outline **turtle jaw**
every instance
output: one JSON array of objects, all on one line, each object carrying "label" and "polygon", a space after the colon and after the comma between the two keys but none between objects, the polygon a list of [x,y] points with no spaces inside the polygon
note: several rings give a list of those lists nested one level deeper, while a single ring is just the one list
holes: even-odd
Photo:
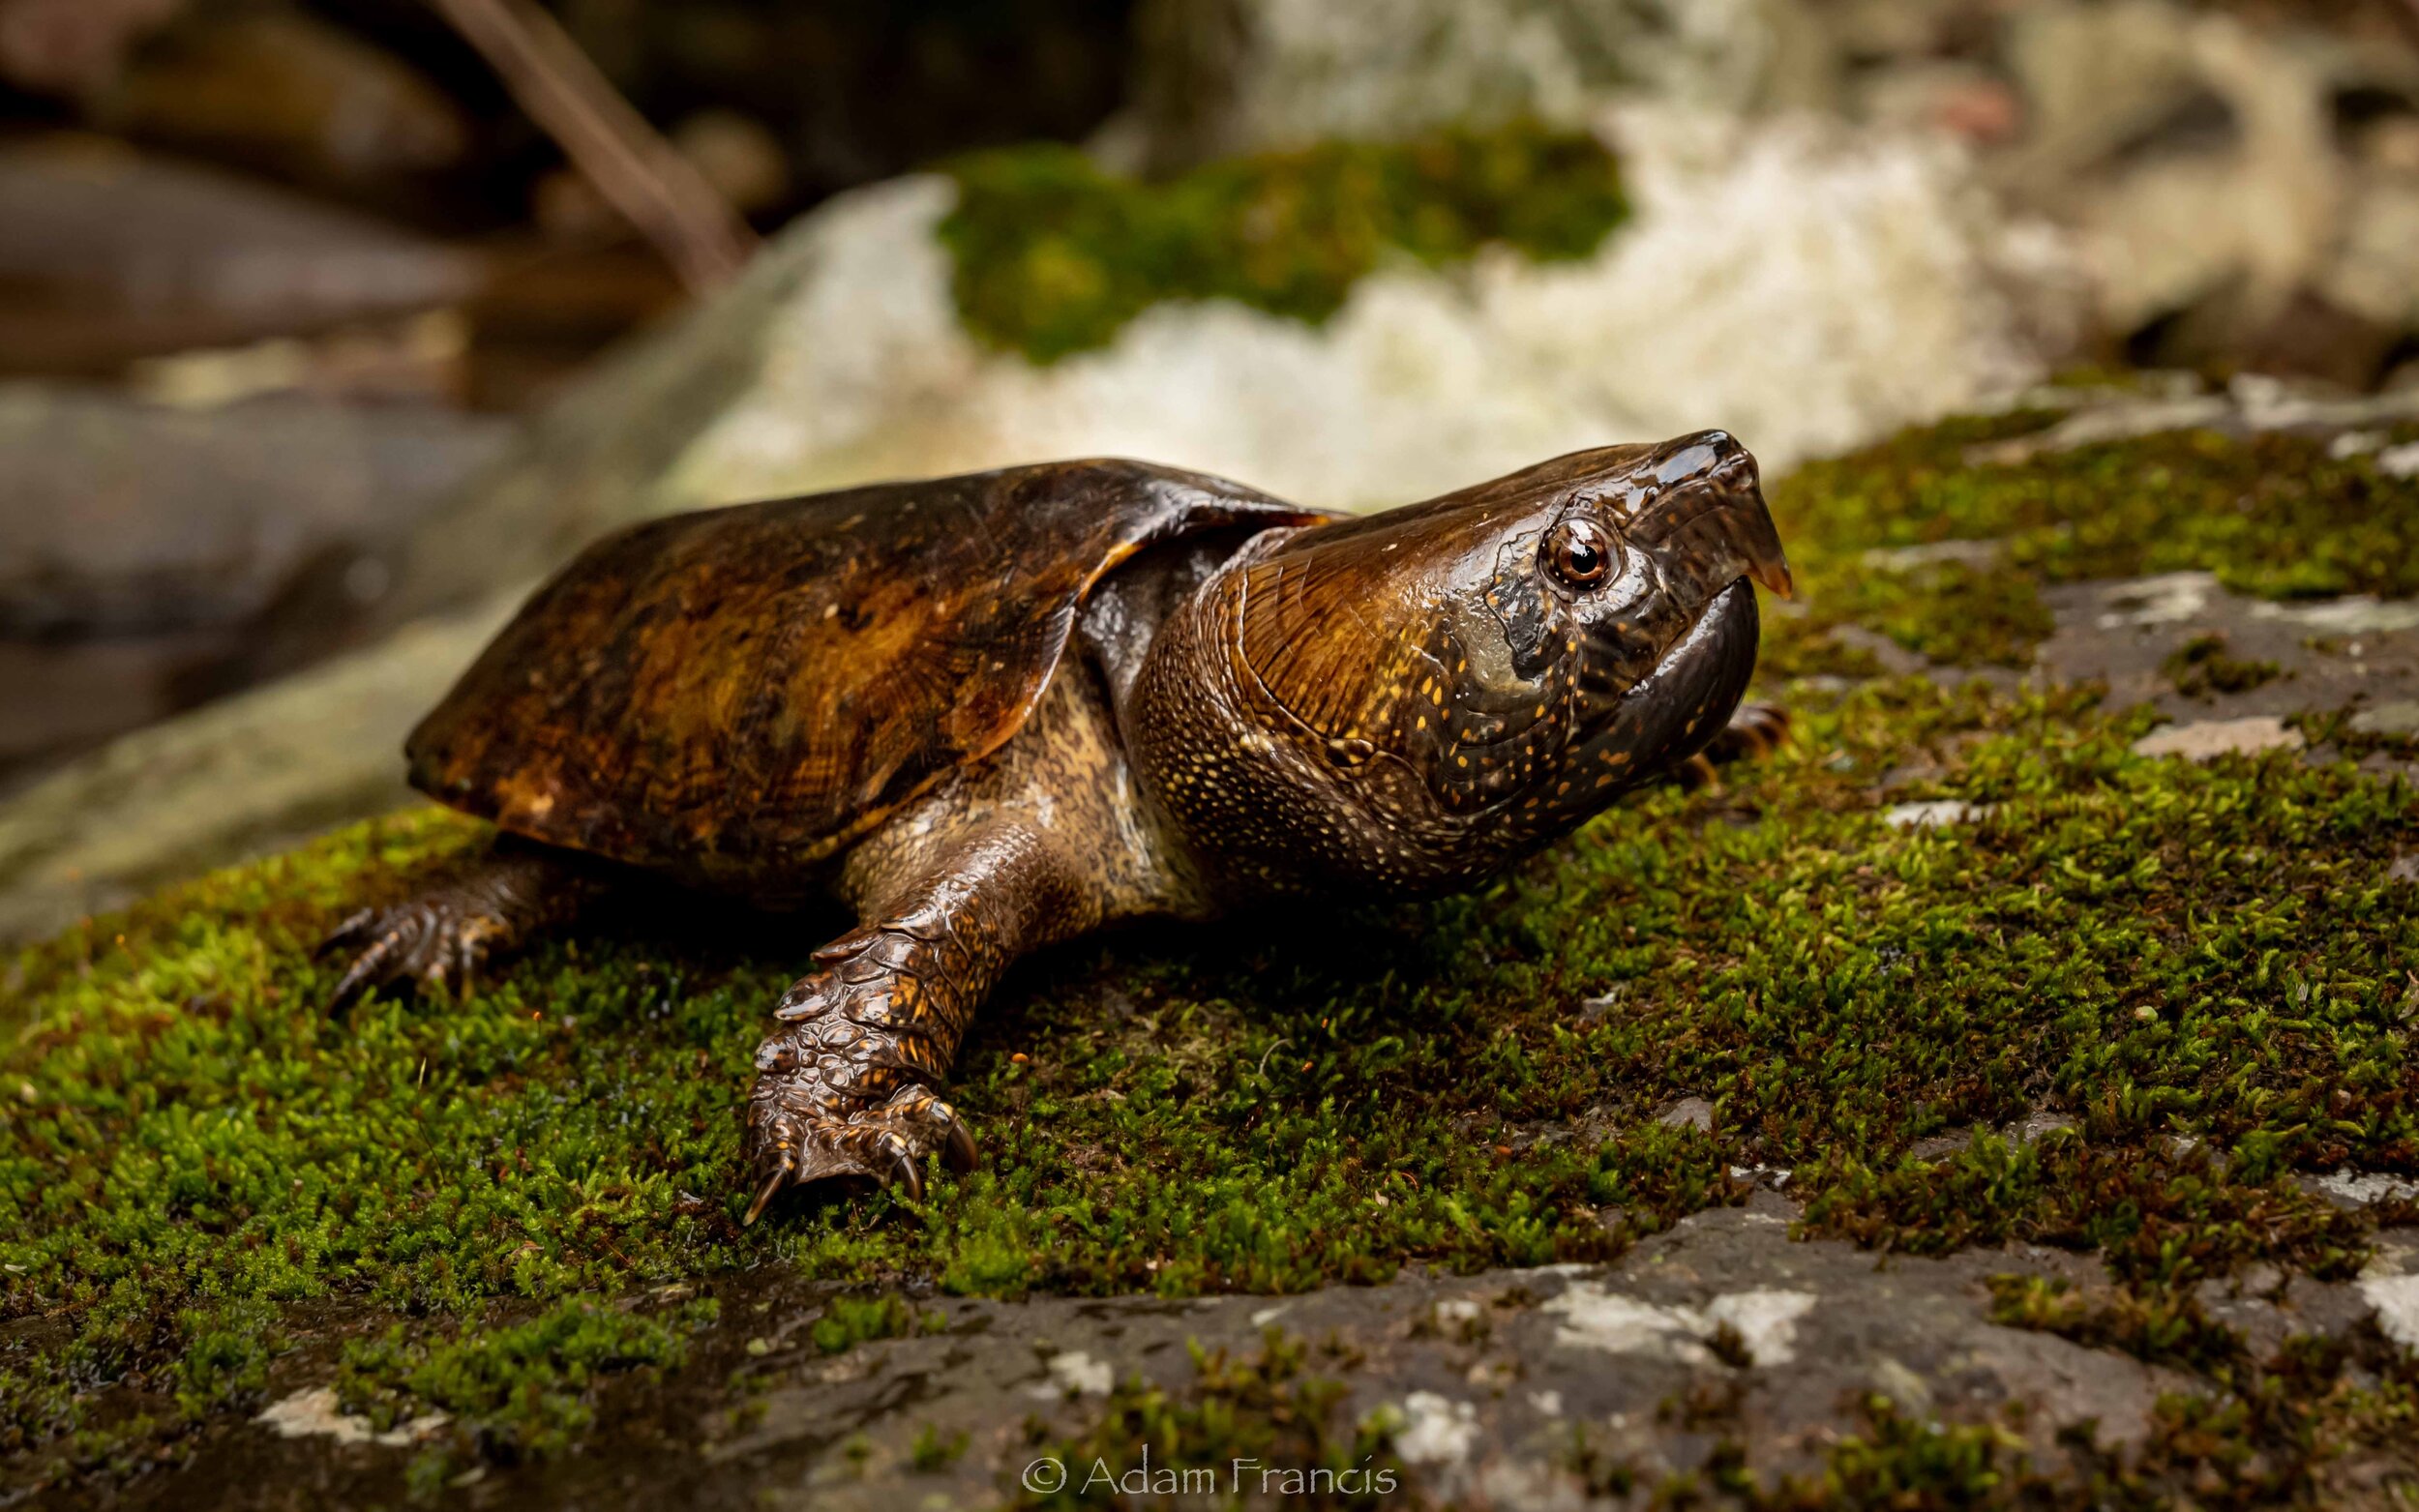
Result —
[{"label": "turtle jaw", "polygon": [[1567,765],[1575,822],[1600,808],[1619,792],[1699,753],[1724,726],[1746,692],[1757,659],[1759,620],[1753,586],[1744,575],[1713,596],[1695,621],[1665,652],[1650,671],[1611,700],[1595,725],[1571,748]]}]

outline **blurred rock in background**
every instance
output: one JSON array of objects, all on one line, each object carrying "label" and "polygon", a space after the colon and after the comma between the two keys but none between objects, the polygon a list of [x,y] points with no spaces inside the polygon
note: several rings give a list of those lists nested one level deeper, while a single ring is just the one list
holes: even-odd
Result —
[{"label": "blurred rock in background", "polygon": [[[396,744],[527,584],[598,531],[647,514],[771,492],[1086,452],[1137,453],[1345,508],[1415,498],[1582,444],[1724,424],[1775,467],[2008,395],[2074,364],[2285,374],[2319,394],[2419,384],[2419,15],[2403,0],[1026,0],[987,5],[562,0],[561,26],[725,202],[776,235],[737,285],[684,314],[680,282],[433,11],[402,0],[0,0],[0,370],[20,383],[0,405],[0,495],[22,515],[0,538],[0,652],[14,718],[1,742],[0,932],[38,930],[168,873],[401,798]],[[1619,200],[1520,232],[1535,163],[1610,152]],[[1391,228],[1369,240],[1302,199],[1350,189]],[[1116,309],[1079,341],[1025,341],[1059,310]],[[34,776],[112,732],[222,695],[213,706]],[[1436,177],[1437,153],[1477,153],[1475,181]]]}]

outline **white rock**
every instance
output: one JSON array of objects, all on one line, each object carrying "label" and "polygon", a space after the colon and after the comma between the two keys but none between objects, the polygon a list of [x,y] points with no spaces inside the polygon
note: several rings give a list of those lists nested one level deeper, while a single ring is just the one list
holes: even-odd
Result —
[{"label": "white rock", "polygon": [[2347,1202],[2363,1206],[2388,1201],[2419,1198],[2419,1184],[2379,1172],[2359,1172],[2346,1166],[2332,1173],[2315,1178],[2314,1184],[2323,1191]]},{"label": "white rock", "polygon": [[1937,827],[1979,820],[1994,809],[1996,805],[1973,804],[1956,800],[1933,800],[1902,803],[1884,810],[1880,815],[1884,823],[1895,828]]},{"label": "white rock", "polygon": [[[661,489],[664,509],[1060,456],[1128,455],[1230,475],[1288,497],[1356,509],[1422,497],[1579,447],[1720,425],[1741,434],[1771,470],[2013,389],[2042,371],[2037,314],[2009,288],[2039,288],[2065,302],[2054,243],[2027,239],[1968,191],[1961,162],[1929,143],[1779,120],[1701,162],[1637,124],[1624,162],[1639,211],[1589,260],[1538,265],[1507,252],[1453,273],[1401,270],[1366,279],[1320,330],[1223,302],[1157,306],[1131,323],[1111,346],[1042,369],[978,347],[957,324],[946,255],[931,236],[954,191],[939,178],[907,179],[837,199],[794,233],[812,246],[809,272],[772,322],[758,380],[688,447]],[[2041,265],[2021,275],[2000,264],[2010,244]]]},{"label": "white rock", "polygon": [[2399,479],[2404,479],[2419,475],[2419,442],[2410,442],[2386,449],[2378,455],[2376,464],[2380,471]]},{"label": "white rock", "polygon": [[2380,1330],[2392,1341],[2408,1351],[2419,1352],[2419,1274],[2389,1277],[2363,1277],[2355,1285],[2375,1311]]},{"label": "white rock", "polygon": [[1404,1424],[1392,1438],[1396,1451],[1410,1464],[1452,1465],[1466,1460],[1478,1433],[1475,1407],[1467,1402],[1452,1400],[1433,1392],[1415,1391],[1403,1402]]},{"label": "white rock", "polygon": [[2103,612],[2098,617],[2099,628],[2108,630],[2131,626],[2154,626],[2190,620],[2201,614],[2218,586],[2215,575],[2205,572],[2181,572],[2127,580],[2102,592]]},{"label": "white rock", "polygon": [[2419,627],[2419,600],[2382,600],[2367,595],[2354,595],[2304,604],[2282,604],[2263,601],[2252,605],[2251,614],[2255,618],[2285,621],[2327,634],[2344,635],[2388,634]]},{"label": "white rock", "polygon": [[1657,1305],[1608,1290],[1595,1282],[1578,1282],[1541,1306],[1541,1311],[1564,1318],[1554,1342],[1559,1346],[1671,1359],[1695,1365],[1714,1358],[1704,1344],[1726,1322],[1736,1332],[1757,1365],[1778,1365],[1793,1361],[1796,1324],[1818,1301],[1811,1291],[1760,1288],[1718,1296],[1702,1308]]},{"label": "white rock", "polygon": [[367,1415],[341,1412],[335,1388],[331,1385],[302,1389],[267,1407],[255,1419],[284,1438],[326,1436],[344,1443],[372,1443],[399,1448],[426,1438],[450,1421],[449,1415],[441,1412],[420,1415],[382,1433],[375,1430]]},{"label": "white rock", "polygon": [[2146,756],[2177,756],[2199,762],[2229,754],[2300,749],[2305,743],[2303,736],[2275,716],[2255,716],[2221,721],[2204,721],[2161,728],[2134,743],[2134,753]]},{"label": "white rock", "polygon": [[1104,1396],[1109,1394],[1114,1384],[1114,1372],[1109,1363],[1080,1350],[1056,1353],[1047,1364],[1055,1384],[1064,1392],[1082,1395]]}]

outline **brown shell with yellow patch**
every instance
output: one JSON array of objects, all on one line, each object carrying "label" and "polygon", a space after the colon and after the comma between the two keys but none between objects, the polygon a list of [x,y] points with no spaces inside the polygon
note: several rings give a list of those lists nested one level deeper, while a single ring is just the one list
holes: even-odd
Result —
[{"label": "brown shell with yellow patch", "polygon": [[676,516],[630,527],[594,545],[534,595],[407,741],[411,782],[433,797],[532,839],[739,891],[769,895],[806,891],[803,872],[833,856],[954,767],[987,756],[1022,728],[1062,656],[1086,595],[1112,569],[1144,547],[1208,531],[1248,532],[1325,519],[1219,479],[1125,460],[1083,460],[859,489]]}]

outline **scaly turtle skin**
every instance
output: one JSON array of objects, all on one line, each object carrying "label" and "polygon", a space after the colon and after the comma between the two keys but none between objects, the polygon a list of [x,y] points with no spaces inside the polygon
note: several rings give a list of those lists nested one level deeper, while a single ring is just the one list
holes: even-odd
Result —
[{"label": "scaly turtle skin", "polygon": [[1074,461],[740,506],[651,521],[598,542],[536,594],[408,740],[413,784],[505,831],[491,856],[419,898],[346,920],[328,944],[354,953],[338,1002],[389,980],[460,981],[491,956],[565,920],[631,867],[777,906],[831,890],[861,917],[775,1005],[744,1129],[756,1184],[751,1222],[783,1186],[840,1175],[875,1175],[919,1195],[924,1155],[971,1164],[972,1139],[938,1091],[977,1005],[1018,956],[1115,921],[1153,915],[1202,919],[1272,895],[1432,894],[1480,879],[1598,813],[1627,788],[1774,739],[1777,714],[1737,708],[1756,655],[1755,580],[1785,594],[1789,574],[1747,451],[1712,430],[1663,444],[1585,451],[1424,503],[1350,520],[1297,508],[1221,480],[1128,461]]}]

